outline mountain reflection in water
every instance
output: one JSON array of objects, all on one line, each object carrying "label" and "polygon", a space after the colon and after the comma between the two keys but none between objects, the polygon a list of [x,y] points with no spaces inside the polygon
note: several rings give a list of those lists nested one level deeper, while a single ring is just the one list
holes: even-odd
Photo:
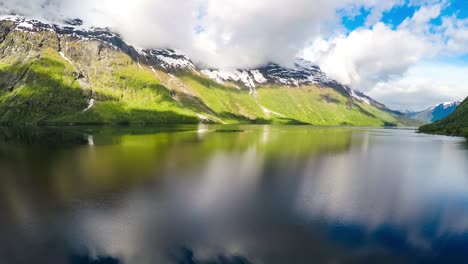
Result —
[{"label": "mountain reflection in water", "polygon": [[35,128],[0,128],[0,222],[0,263],[21,263],[203,263],[453,263],[468,262],[468,208],[468,149],[463,139],[415,134],[413,130],[396,129],[328,128],[301,126],[201,126],[99,128],[95,127]]}]

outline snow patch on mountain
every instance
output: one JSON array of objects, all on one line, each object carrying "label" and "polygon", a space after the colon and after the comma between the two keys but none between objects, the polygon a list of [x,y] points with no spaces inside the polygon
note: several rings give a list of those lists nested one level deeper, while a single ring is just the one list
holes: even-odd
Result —
[{"label": "snow patch on mountain", "polygon": [[367,104],[372,105],[376,102],[361,92],[353,90],[349,87],[329,78],[318,66],[309,61],[299,58],[294,62],[293,66],[287,67],[272,63],[257,69],[248,69],[226,70],[209,69],[201,71],[203,74],[221,84],[226,82],[230,82],[243,85],[251,90],[251,93],[255,92],[256,86],[268,84],[273,85],[293,86],[296,87],[313,84],[322,87],[329,87],[334,88],[346,95],[350,96],[360,102]]},{"label": "snow patch on mountain", "polygon": [[297,59],[292,67],[284,67],[273,63],[257,69],[241,69],[229,71],[221,70],[215,70],[211,69],[201,71],[210,78],[220,82],[230,81],[233,82],[239,82],[243,84],[247,87],[254,87],[259,84],[272,84],[294,86],[298,86],[310,84],[322,84],[333,83],[334,81],[328,78],[324,72],[322,72],[318,66],[314,65],[310,62],[303,59]]},{"label": "snow patch on mountain", "polygon": [[446,109],[451,107],[458,106],[462,103],[462,100],[457,100],[459,101],[451,102],[446,102],[442,103],[443,108]]},{"label": "snow patch on mountain", "polygon": [[18,28],[32,29],[30,30],[34,29],[34,25],[28,21],[24,21],[17,25]]},{"label": "snow patch on mountain", "polygon": [[242,70],[227,71],[223,70],[202,70],[201,72],[210,78],[217,81],[217,82],[222,84],[226,81],[239,82],[243,83],[246,87],[251,88],[256,88],[254,79],[255,80],[254,76],[250,71]]},{"label": "snow patch on mountain", "polygon": [[459,101],[449,102],[444,102],[430,107],[424,110],[420,111],[407,111],[410,112],[416,113],[418,112],[427,111],[431,111],[437,108],[448,109],[446,108],[456,107],[462,103],[462,100],[457,100]]},{"label": "snow patch on mountain", "polygon": [[60,36],[71,36],[83,41],[96,40],[107,43],[112,47],[116,49],[122,48],[123,41],[120,36],[114,33],[108,28],[101,28],[89,26],[85,26],[80,19],[69,19],[65,20],[60,23],[52,24],[19,16],[4,16],[0,17],[0,21],[12,21],[15,25],[15,30],[34,34],[38,32],[49,31],[57,33]]},{"label": "snow patch on mountain", "polygon": [[195,71],[196,67],[190,59],[184,54],[180,51],[171,49],[142,49],[138,51],[140,55],[144,57],[147,62],[152,66],[159,66],[166,69],[171,70],[182,70]]},{"label": "snow patch on mountain", "polygon": [[[193,66],[191,63],[184,60],[171,58],[171,57],[158,56],[159,59],[163,61],[165,65],[170,65],[174,67],[187,68],[192,68]],[[165,66],[163,65],[162,65],[163,67]]]},{"label": "snow patch on mountain", "polygon": [[250,72],[253,74],[253,79],[254,77],[255,82],[262,84],[267,82],[268,81],[259,70],[254,70]]}]

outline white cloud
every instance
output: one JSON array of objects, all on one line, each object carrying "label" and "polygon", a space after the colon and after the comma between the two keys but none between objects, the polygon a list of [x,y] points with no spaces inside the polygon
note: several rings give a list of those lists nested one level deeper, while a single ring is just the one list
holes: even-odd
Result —
[{"label": "white cloud", "polygon": [[79,1],[71,0],[63,0],[62,8],[68,17],[79,17],[83,19],[88,23],[105,27],[110,27],[122,35],[128,41],[142,47],[162,47],[183,48],[193,41],[193,27],[195,23],[197,14],[197,1],[173,0],[169,1],[161,0],[154,0],[150,1],[146,0],[121,1],[109,0],[83,0]]},{"label": "white cloud", "polygon": [[387,103],[387,105],[396,109],[400,109],[421,110],[433,105],[446,101],[448,102],[463,99],[468,95],[468,86],[467,79],[468,65],[455,65],[447,63],[433,62],[422,62],[409,69],[401,78],[385,82],[383,81],[376,84],[368,93],[372,97]]},{"label": "white cloud", "polygon": [[458,19],[454,16],[443,18],[443,22],[439,29],[441,30],[444,35],[446,39],[447,52],[449,53],[464,54],[468,53],[468,19]]},{"label": "white cloud", "polygon": [[405,29],[410,30],[415,33],[424,34],[430,30],[431,26],[430,21],[440,16],[441,10],[445,5],[442,3],[433,5],[426,6],[422,6],[411,18],[407,18],[399,25],[398,29]]},{"label": "white cloud", "polygon": [[206,15],[202,21],[204,32],[195,39],[197,50],[202,51],[202,60],[210,65],[221,67],[251,67],[271,61],[282,64],[287,64],[305,47],[306,43],[320,35],[327,35],[333,32],[342,30],[341,20],[337,14],[338,10],[347,13],[356,15],[356,11],[361,7],[370,10],[372,15],[380,17],[382,12],[390,9],[396,5],[402,4],[402,0],[379,1],[375,0],[292,0],[285,2],[281,0],[226,0],[222,1],[216,0],[205,0]]},{"label": "white cloud", "polygon": [[397,4],[401,4],[402,0],[379,1],[375,0],[291,0],[286,2],[282,0],[173,0],[169,1],[159,0],[32,0],[1,0],[0,7],[5,12],[14,12],[52,20],[67,17],[79,17],[94,25],[111,27],[125,37],[127,41],[143,47],[170,47],[182,49],[197,61],[212,67],[252,67],[272,61],[283,64],[291,62],[297,53],[304,48],[305,44],[319,35],[327,34],[341,29],[341,21],[337,14],[337,10],[359,10],[361,7],[371,11],[372,15],[379,18],[382,12]]},{"label": "white cloud", "polygon": [[304,55],[307,58],[319,64],[324,71],[334,78],[345,84],[365,90],[370,89],[374,84],[383,80],[388,80],[402,75],[407,69],[429,53],[432,47],[430,43],[424,38],[413,34],[409,31],[405,29],[394,30],[379,22],[370,29],[362,29],[356,30],[347,35],[341,35],[326,41],[322,39],[318,39],[310,48],[305,50]]},{"label": "white cloud", "polygon": [[355,88],[363,91],[392,107],[422,109],[439,102],[460,99],[468,96],[468,85],[466,77],[463,73],[467,68],[463,66],[437,63],[428,64],[427,61],[436,61],[442,58],[446,61],[454,56],[468,53],[468,20],[457,19],[455,16],[443,18],[442,26],[431,24],[432,19],[440,17],[442,9],[446,7],[445,1],[433,2],[429,5],[422,6],[411,18],[406,19],[395,28],[380,22],[369,28],[360,28],[346,35],[342,34],[327,39],[319,38],[308,48],[304,52],[304,56],[320,65],[323,70],[332,77]]},{"label": "white cloud", "polygon": [[423,6],[410,18],[405,19],[396,29],[382,23],[378,22],[370,28],[359,28],[347,35],[342,34],[325,40],[318,38],[311,47],[305,49],[304,56],[320,65],[325,72],[342,82],[365,91],[373,87],[377,82],[397,78],[422,59],[431,57],[439,52],[441,41],[437,35],[429,34],[430,28],[428,22],[440,15],[442,4],[438,4],[430,6]]},{"label": "white cloud", "polygon": [[373,25],[381,20],[382,16],[382,13],[390,10],[395,6],[403,5],[405,1],[403,0],[391,0],[383,1],[379,0],[375,0],[373,1],[369,1],[372,6],[374,6],[366,20],[366,25],[369,26]]},{"label": "white cloud", "polygon": [[223,1],[209,0],[206,3],[206,14],[201,21],[201,25],[205,30],[195,38],[194,42],[203,57],[199,59],[212,66],[219,67],[251,67],[271,61],[283,63],[291,60],[304,45],[309,38],[319,33],[324,21],[334,22],[335,9],[340,1],[325,1],[321,0],[313,2],[304,0],[293,0],[286,3],[280,0],[260,1],[238,0],[227,0]]}]

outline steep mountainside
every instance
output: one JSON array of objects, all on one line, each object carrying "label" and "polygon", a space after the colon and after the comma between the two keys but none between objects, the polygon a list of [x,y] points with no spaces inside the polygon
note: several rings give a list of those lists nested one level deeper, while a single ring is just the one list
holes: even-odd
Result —
[{"label": "steep mountainside", "polygon": [[438,134],[460,136],[464,136],[468,139],[468,98],[465,99],[453,113],[447,117],[434,123],[430,124],[420,127],[420,132]]},{"label": "steep mountainside", "polygon": [[288,68],[273,64],[252,70],[221,71],[200,69],[183,53],[169,49],[136,49],[108,29],[84,27],[79,19],[65,21],[61,26],[17,17],[5,17],[0,20],[0,122],[5,123],[196,123],[304,123],[322,125],[362,125],[371,126],[394,125],[413,125],[413,121],[364,95],[328,78],[319,68],[299,59],[294,66]]},{"label": "steep mountainside", "polygon": [[429,123],[437,121],[442,119],[446,117],[455,111],[456,108],[460,105],[462,101],[461,100],[459,101],[442,103],[422,111],[410,111],[404,112],[404,114],[411,118],[418,120],[424,123]]}]

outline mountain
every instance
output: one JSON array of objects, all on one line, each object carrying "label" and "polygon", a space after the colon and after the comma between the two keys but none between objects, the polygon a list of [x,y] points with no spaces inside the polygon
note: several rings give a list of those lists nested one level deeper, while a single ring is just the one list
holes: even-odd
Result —
[{"label": "mountain", "polygon": [[0,123],[79,123],[94,124],[117,123],[267,123],[382,126],[387,125],[415,125],[414,121],[397,112],[392,111],[370,97],[328,78],[317,66],[300,59],[290,68],[271,63],[257,69],[243,69],[228,71],[213,69],[200,69],[182,52],[171,49],[138,49],[127,43],[117,34],[106,28],[85,27],[80,19],[67,20],[60,24],[51,24],[15,16],[0,19]]},{"label": "mountain", "polygon": [[437,134],[459,136],[465,136],[468,140],[468,98],[466,98],[458,107],[454,112],[445,118],[436,122],[420,127],[419,130],[420,132],[425,133]]},{"label": "mountain", "polygon": [[442,119],[446,117],[455,111],[456,108],[460,105],[462,101],[460,99],[459,101],[442,103],[422,111],[405,111],[402,113],[409,117],[420,121],[424,123],[429,123],[437,121]]}]

